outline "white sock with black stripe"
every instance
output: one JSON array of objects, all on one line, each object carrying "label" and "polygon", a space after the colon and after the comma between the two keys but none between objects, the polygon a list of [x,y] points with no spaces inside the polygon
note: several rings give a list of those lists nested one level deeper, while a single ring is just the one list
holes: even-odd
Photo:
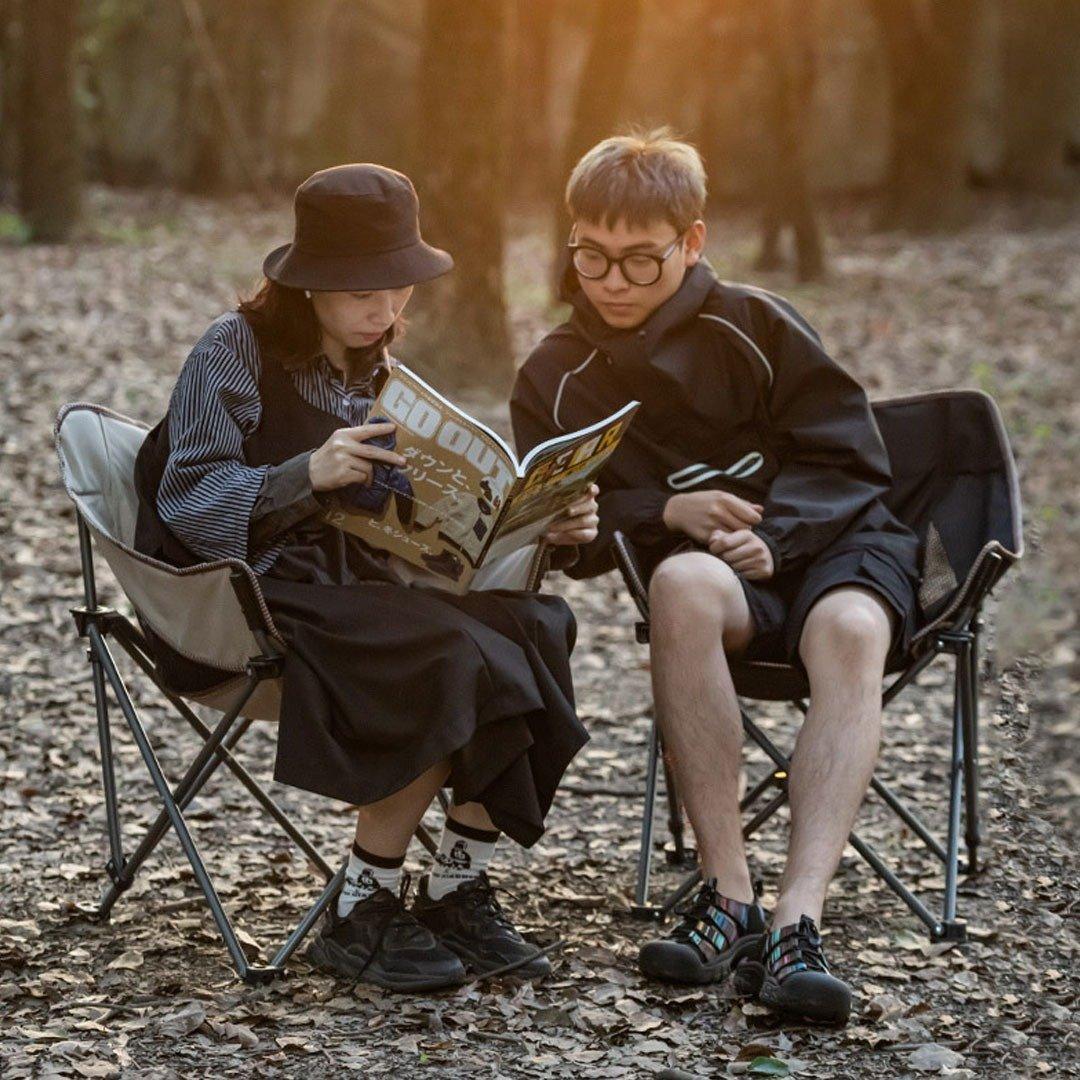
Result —
[{"label": "white sock with black stripe", "polygon": [[481,830],[460,823],[447,817],[438,849],[434,857],[434,864],[427,882],[427,894],[433,900],[439,900],[463,883],[474,879],[488,867],[500,834],[498,830]]},{"label": "white sock with black stripe", "polygon": [[404,855],[394,858],[381,857],[366,851],[354,840],[350,853],[345,882],[337,901],[337,914],[342,918],[346,917],[355,905],[371,896],[381,887],[396,893],[400,885]]}]

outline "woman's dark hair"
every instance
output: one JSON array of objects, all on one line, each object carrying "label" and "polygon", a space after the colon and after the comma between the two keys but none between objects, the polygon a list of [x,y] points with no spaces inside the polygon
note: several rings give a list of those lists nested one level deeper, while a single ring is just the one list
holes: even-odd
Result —
[{"label": "woman's dark hair", "polygon": [[[249,323],[256,337],[261,352],[272,356],[285,367],[292,367],[306,362],[322,351],[320,326],[311,301],[302,290],[285,286],[265,278],[257,291],[248,298],[240,300],[237,309]],[[403,327],[400,317],[389,329],[377,347],[388,346]]]}]

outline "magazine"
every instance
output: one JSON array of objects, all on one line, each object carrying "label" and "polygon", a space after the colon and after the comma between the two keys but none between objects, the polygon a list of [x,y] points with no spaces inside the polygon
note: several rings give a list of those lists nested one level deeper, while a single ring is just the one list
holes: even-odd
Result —
[{"label": "magazine", "polygon": [[520,462],[501,436],[453,404],[405,366],[398,363],[389,373],[369,413],[369,423],[385,418],[395,423],[395,450],[409,462],[403,469],[377,468],[370,492],[361,489],[359,497],[369,508],[358,508],[339,493],[331,499],[325,520],[389,554],[408,581],[420,580],[461,594],[473,588],[496,587],[516,578],[520,585],[529,574],[509,571],[508,567],[528,567],[538,552],[540,539],[554,520],[583,495],[618,444],[640,403],[633,401],[602,421],[537,445]]}]

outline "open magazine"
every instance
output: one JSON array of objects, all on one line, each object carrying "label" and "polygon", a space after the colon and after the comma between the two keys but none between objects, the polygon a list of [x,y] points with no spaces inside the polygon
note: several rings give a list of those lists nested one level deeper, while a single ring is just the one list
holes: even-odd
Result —
[{"label": "open magazine", "polygon": [[418,579],[457,593],[526,579],[528,573],[509,572],[508,566],[527,567],[537,552],[539,539],[559,515],[582,496],[618,444],[640,403],[631,402],[603,421],[536,445],[519,463],[512,449],[493,431],[447,400],[407,367],[397,364],[390,372],[368,415],[396,423],[396,451],[408,460],[407,466],[389,473],[378,469],[372,487],[384,489],[382,498],[373,490],[378,509],[358,509],[337,498],[326,512],[326,521],[363,539],[369,546],[389,552],[396,566],[409,581]]}]

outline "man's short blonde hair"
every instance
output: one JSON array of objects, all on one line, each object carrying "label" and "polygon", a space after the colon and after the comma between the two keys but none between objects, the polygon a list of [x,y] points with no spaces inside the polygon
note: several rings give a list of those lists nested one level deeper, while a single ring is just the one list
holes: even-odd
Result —
[{"label": "man's short blonde hair", "polygon": [[668,127],[607,138],[586,152],[573,169],[566,188],[566,205],[573,220],[613,227],[620,219],[635,227],[643,227],[659,220],[666,220],[681,233],[704,214],[707,189],[706,173],[700,154],[692,145],[677,138]]}]

